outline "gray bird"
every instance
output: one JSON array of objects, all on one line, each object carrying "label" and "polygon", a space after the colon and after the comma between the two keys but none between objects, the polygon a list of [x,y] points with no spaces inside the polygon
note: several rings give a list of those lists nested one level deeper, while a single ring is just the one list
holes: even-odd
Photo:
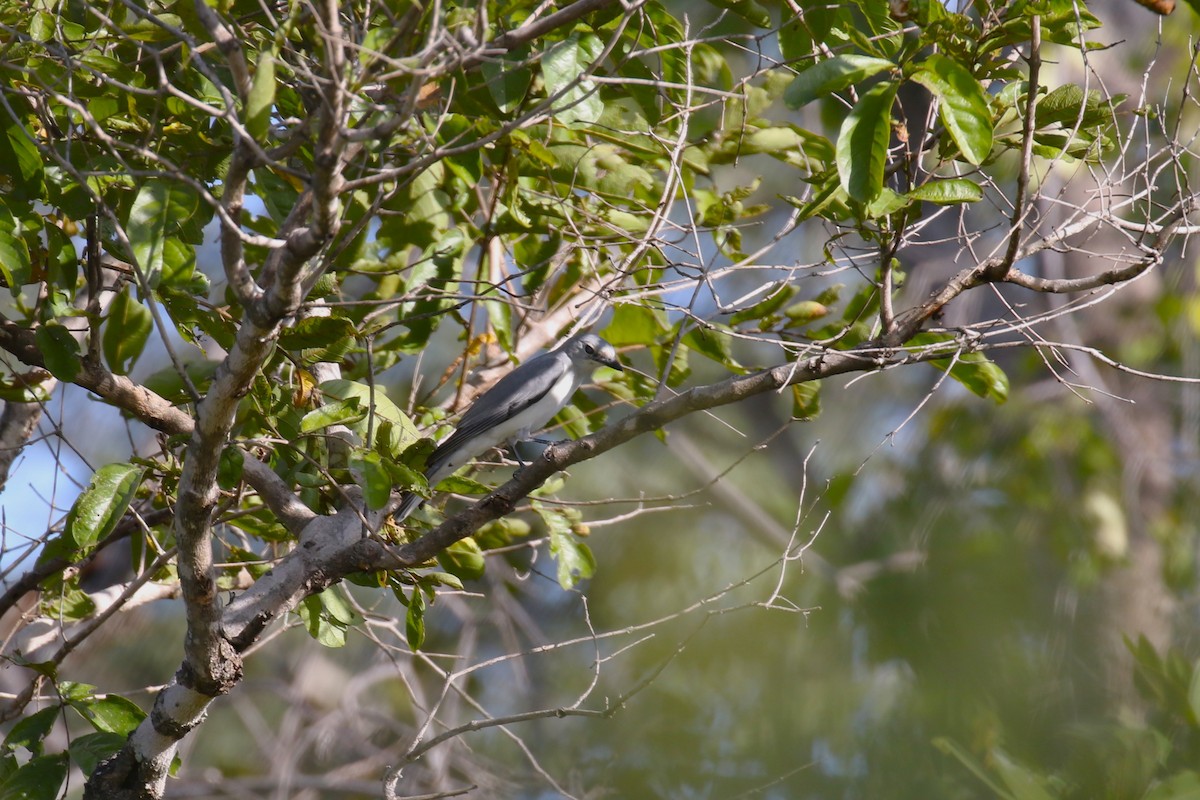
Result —
[{"label": "gray bird", "polygon": [[[594,334],[583,334],[571,338],[554,350],[538,355],[509,372],[474,402],[461,418],[454,433],[435,449],[426,462],[425,476],[431,488],[475,457],[505,442],[514,448],[516,442],[529,439],[531,433],[541,429],[566,405],[598,363],[623,371],[613,346]],[[393,516],[397,522],[402,521],[425,501],[418,494],[407,494]]]}]

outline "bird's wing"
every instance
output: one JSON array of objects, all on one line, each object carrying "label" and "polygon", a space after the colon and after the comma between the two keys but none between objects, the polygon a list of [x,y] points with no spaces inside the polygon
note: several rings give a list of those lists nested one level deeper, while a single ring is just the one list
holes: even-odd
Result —
[{"label": "bird's wing", "polygon": [[537,356],[501,378],[492,388],[479,397],[463,416],[454,433],[434,451],[427,462],[430,471],[463,443],[501,424],[538,402],[572,366],[570,359],[557,350]]}]

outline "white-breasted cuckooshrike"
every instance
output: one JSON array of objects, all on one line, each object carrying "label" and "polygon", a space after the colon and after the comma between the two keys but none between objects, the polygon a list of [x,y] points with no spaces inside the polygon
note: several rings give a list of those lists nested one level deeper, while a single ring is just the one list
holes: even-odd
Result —
[{"label": "white-breasted cuckooshrike", "polygon": [[[613,346],[593,333],[574,336],[555,349],[537,356],[515,368],[474,401],[462,417],[453,433],[433,451],[426,463],[425,475],[431,488],[472,459],[505,442],[512,447],[546,425],[568,402],[598,364],[623,371]],[[405,496],[393,517],[398,522],[402,521],[425,501],[423,497],[410,493]]]}]

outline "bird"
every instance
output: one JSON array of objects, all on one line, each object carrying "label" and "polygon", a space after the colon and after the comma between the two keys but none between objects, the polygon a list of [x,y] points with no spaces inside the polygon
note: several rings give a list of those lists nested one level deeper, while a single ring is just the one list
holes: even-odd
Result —
[{"label": "bird", "polygon": [[[515,443],[530,439],[530,434],[543,428],[570,400],[598,363],[624,372],[612,344],[594,334],[587,333],[572,337],[555,349],[538,355],[509,372],[474,402],[463,415],[454,432],[434,450],[427,460],[424,473],[429,486],[433,486],[472,459],[500,444],[507,443],[516,455]],[[419,494],[407,493],[392,516],[398,522],[403,521],[425,501]]]}]

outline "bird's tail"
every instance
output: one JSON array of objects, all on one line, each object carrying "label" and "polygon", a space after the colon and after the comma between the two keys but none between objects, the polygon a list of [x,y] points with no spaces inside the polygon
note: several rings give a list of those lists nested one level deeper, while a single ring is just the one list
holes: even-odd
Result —
[{"label": "bird's tail", "polygon": [[403,522],[408,516],[419,508],[424,503],[425,498],[415,493],[407,493],[403,497],[399,506],[393,514],[393,518],[396,523]]},{"label": "bird's tail", "polygon": [[[453,467],[448,467],[448,450],[444,444],[435,450],[427,460],[424,473],[429,487],[433,488],[445,477],[453,471]],[[394,521],[400,523],[421,506],[427,499],[416,493],[407,493],[403,497],[399,506],[393,514]]]}]

